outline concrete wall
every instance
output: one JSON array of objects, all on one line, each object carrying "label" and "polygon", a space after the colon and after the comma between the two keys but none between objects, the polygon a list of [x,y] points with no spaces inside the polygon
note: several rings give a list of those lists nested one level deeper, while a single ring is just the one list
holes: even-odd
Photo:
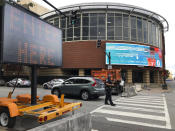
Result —
[{"label": "concrete wall", "polygon": [[126,75],[126,82],[128,83],[132,83],[132,69],[128,69]]},{"label": "concrete wall", "polygon": [[145,85],[150,85],[150,71],[149,70],[145,70],[143,73],[143,83],[147,84]]},{"label": "concrete wall", "polygon": [[92,126],[91,121],[91,115],[89,114],[76,114],[71,117],[68,117],[57,121],[51,122],[47,124],[41,126],[28,130],[29,131],[91,131]]}]

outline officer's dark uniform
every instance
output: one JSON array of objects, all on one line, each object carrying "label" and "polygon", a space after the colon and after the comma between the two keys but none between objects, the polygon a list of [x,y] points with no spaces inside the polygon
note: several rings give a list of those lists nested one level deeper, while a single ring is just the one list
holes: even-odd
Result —
[{"label": "officer's dark uniform", "polygon": [[105,104],[109,104],[108,101],[110,102],[110,105],[114,106],[116,105],[112,102],[111,93],[112,88],[111,90],[112,86],[111,88],[112,85],[112,82],[110,78],[109,76],[105,84],[106,97],[105,98]]}]

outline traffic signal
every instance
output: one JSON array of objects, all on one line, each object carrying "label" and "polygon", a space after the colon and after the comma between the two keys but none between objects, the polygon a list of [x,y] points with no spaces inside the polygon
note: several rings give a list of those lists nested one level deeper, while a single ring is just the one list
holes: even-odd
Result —
[{"label": "traffic signal", "polygon": [[73,26],[76,22],[77,18],[77,11],[72,11],[71,14],[71,23]]},{"label": "traffic signal", "polygon": [[101,46],[101,40],[98,40],[96,46],[98,48],[102,47]]}]

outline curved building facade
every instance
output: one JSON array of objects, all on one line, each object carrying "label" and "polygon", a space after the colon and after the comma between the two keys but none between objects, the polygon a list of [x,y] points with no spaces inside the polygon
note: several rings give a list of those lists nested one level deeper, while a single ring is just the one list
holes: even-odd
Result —
[{"label": "curved building facade", "polygon": [[[63,45],[63,65],[59,72],[63,75],[79,75],[81,76],[90,75],[91,70],[97,70],[107,68],[109,61],[112,65],[112,69],[116,69],[120,68],[125,76],[128,83],[161,83],[161,73],[165,67],[165,48],[164,33],[169,29],[168,23],[166,19],[160,15],[151,11],[136,6],[114,3],[85,3],[87,4],[82,4],[67,6],[60,8],[59,10],[64,13],[67,17],[62,16],[61,14],[59,15],[54,11],[49,12],[40,17],[46,20],[51,23],[57,27],[62,29]],[[77,12],[76,18],[77,16],[76,22],[72,25],[71,20],[72,10]],[[107,55],[110,51],[111,57],[111,61],[108,59]],[[101,45],[102,46],[98,47],[98,40],[101,40]]]}]

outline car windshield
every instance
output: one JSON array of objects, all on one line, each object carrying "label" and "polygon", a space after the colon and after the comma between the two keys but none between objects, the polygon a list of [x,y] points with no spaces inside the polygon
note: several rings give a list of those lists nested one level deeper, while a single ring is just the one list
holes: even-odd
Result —
[{"label": "car windshield", "polygon": [[95,79],[97,83],[104,84],[104,82],[100,79]]}]

